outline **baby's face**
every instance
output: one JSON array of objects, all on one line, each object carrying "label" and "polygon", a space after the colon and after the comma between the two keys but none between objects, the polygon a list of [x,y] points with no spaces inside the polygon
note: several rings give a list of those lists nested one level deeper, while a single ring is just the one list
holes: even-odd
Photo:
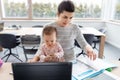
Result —
[{"label": "baby's face", "polygon": [[43,39],[44,37],[44,41],[48,47],[50,47],[54,46],[54,45],[56,42],[56,33],[52,33],[51,35],[45,35],[45,33]]}]

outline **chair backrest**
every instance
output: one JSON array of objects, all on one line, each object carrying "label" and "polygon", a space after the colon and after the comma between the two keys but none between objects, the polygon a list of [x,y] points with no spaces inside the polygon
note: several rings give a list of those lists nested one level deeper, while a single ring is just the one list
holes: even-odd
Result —
[{"label": "chair backrest", "polygon": [[17,46],[16,44],[17,40],[16,41],[16,36],[12,34],[0,34],[0,45],[4,48],[9,48],[7,49],[13,48]]},{"label": "chair backrest", "polygon": [[34,28],[43,28],[43,25],[33,25],[35,26],[31,26]]},{"label": "chair backrest", "polygon": [[83,34],[85,38],[88,43],[88,44],[92,45],[92,44],[94,40],[94,34]]},{"label": "chair backrest", "polygon": [[[88,43],[88,44],[92,45],[92,44],[94,40],[94,34],[83,34],[83,35],[85,39]],[[75,45],[78,47],[80,47],[80,46],[76,40],[75,41]]]},{"label": "chair backrest", "polygon": [[24,44],[40,44],[40,36],[34,35],[25,35],[21,37],[21,43]]},{"label": "chair backrest", "polygon": [[[96,43],[100,42],[100,36],[95,36],[94,39],[94,41],[92,42]],[[106,33],[106,29],[102,29],[104,28],[97,30],[104,34]]]},{"label": "chair backrest", "polygon": [[97,30],[105,34],[106,32],[106,30],[104,29],[101,29]]}]

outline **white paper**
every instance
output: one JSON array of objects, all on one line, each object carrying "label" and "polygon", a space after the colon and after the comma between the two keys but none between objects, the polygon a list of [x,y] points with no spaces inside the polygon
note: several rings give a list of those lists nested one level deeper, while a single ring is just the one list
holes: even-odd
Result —
[{"label": "white paper", "polygon": [[86,55],[86,57],[80,56],[77,60],[82,62],[96,70],[106,69],[109,68],[116,67],[118,66],[109,62],[98,58],[95,60],[94,61],[89,59]]}]

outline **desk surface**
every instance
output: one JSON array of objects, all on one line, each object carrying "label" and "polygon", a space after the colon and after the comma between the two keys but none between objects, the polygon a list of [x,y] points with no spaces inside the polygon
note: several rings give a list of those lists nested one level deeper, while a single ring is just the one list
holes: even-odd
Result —
[{"label": "desk surface", "polygon": [[[11,73],[9,72],[12,72],[11,63],[4,63],[0,69],[0,80],[2,77],[2,80],[13,80],[13,76],[9,74]],[[117,68],[113,69],[111,73],[116,74],[114,75],[120,76],[120,61],[115,61],[113,62],[119,66]]]},{"label": "desk surface", "polygon": [[12,72],[11,63],[5,63],[1,66],[3,67],[0,67],[0,79],[5,80],[13,80],[13,76],[9,74],[11,73],[9,72]]},{"label": "desk surface", "polygon": [[94,34],[96,36],[104,36],[106,35],[102,33],[94,28],[88,27],[84,27],[86,28],[80,28],[83,34]]},{"label": "desk surface", "polygon": [[117,65],[118,67],[113,69],[112,72],[114,74],[120,77],[120,61],[111,61],[112,63]]},{"label": "desk surface", "polygon": [[42,31],[43,28],[23,28],[17,29],[5,28],[4,30],[0,32],[1,33],[9,33],[17,35],[21,35],[30,34],[41,35]]}]

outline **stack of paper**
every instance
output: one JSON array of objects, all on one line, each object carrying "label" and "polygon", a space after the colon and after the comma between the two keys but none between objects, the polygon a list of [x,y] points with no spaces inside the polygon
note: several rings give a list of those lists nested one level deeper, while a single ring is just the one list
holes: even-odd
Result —
[{"label": "stack of paper", "polygon": [[77,60],[83,63],[96,70],[107,69],[108,68],[117,67],[117,65],[111,63],[105,60],[97,58],[97,59],[93,61],[94,60],[90,60],[87,56],[82,57],[84,56],[81,56],[77,58]]},{"label": "stack of paper", "polygon": [[78,62],[74,64],[73,65],[73,69],[72,76],[73,74],[72,80],[84,80],[95,77],[99,75],[104,72],[105,69],[107,68],[114,67],[118,67],[116,65],[109,63],[100,59],[96,59],[95,61],[92,61],[86,57],[80,57],[76,60],[78,60]]}]

